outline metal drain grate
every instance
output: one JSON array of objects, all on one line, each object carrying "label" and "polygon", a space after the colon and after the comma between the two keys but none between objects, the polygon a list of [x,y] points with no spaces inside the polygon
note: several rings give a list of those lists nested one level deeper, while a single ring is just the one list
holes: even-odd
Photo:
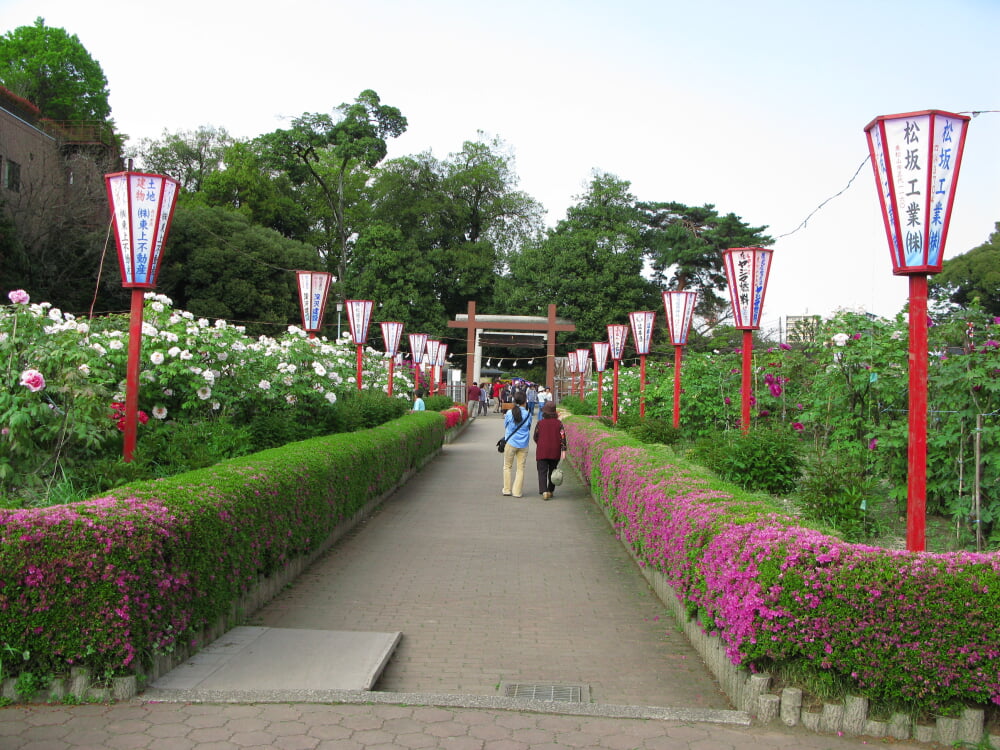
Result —
[{"label": "metal drain grate", "polygon": [[589,687],[582,685],[529,684],[501,682],[501,693],[506,697],[534,700],[590,703]]}]

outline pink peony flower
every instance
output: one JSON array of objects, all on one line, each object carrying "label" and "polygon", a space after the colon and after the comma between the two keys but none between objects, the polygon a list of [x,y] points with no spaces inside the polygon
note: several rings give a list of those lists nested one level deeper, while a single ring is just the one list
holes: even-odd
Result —
[{"label": "pink peony flower", "polygon": [[30,300],[28,293],[20,289],[9,291],[8,297],[13,304],[27,304]]},{"label": "pink peony flower", "polygon": [[804,430],[804,425],[800,422],[793,422],[792,427],[795,431],[799,431],[800,432]]},{"label": "pink peony flower", "polygon": [[20,384],[28,388],[32,392],[36,392],[45,388],[45,381],[44,377],[38,370],[32,369],[27,369],[21,373]]}]

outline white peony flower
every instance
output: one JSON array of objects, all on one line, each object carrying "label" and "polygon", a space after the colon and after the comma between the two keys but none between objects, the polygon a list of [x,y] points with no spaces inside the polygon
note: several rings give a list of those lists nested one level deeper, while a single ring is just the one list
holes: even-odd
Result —
[{"label": "white peony flower", "polygon": [[262,390],[270,390],[271,386],[270,382],[262,379],[257,386]]},{"label": "white peony flower", "polygon": [[197,392],[198,397],[202,400],[207,400],[211,396],[212,392],[208,386],[205,386],[198,389]]},{"label": "white peony flower", "polygon": [[165,357],[163,353],[159,351],[154,351],[150,356],[150,361],[155,365],[160,365],[165,361]]},{"label": "white peony flower", "polygon": [[155,406],[152,411],[154,418],[162,420],[166,418],[167,414],[167,409],[162,406]]}]

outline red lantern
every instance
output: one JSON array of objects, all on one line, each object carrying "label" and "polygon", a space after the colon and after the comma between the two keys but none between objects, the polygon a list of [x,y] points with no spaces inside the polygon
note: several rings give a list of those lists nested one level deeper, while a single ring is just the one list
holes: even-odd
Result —
[{"label": "red lantern", "polygon": [[323,322],[324,312],[332,277],[331,273],[325,272],[296,270],[300,306],[303,322],[303,327],[309,334],[309,339],[314,339]]},{"label": "red lantern", "polygon": [[626,324],[607,324],[610,351],[613,361],[613,389],[612,412],[612,421],[616,424],[618,420],[619,365],[621,359],[623,355],[629,328]]},{"label": "red lantern", "polygon": [[645,371],[646,357],[650,352],[652,332],[655,318],[655,313],[651,311],[630,312],[630,321],[635,345],[637,352],[640,356],[640,417],[645,417],[645,398],[644,394],[646,379]]},{"label": "red lantern", "polygon": [[346,300],[346,307],[348,315],[351,334],[356,347],[357,355],[356,373],[357,389],[362,390],[362,352],[363,346],[367,339],[373,305],[373,300]]},{"label": "red lantern", "polygon": [[411,355],[414,364],[415,374],[415,386],[416,390],[420,391],[421,365],[428,336],[427,334],[417,333],[409,334],[409,340]]},{"label": "red lantern", "polygon": [[597,405],[597,417],[602,416],[602,403],[603,399],[602,380],[603,372],[606,368],[607,361],[610,351],[610,344],[607,342],[594,342],[592,346],[594,354],[594,366],[597,373],[598,400]]},{"label": "red lantern", "polygon": [[391,398],[393,391],[393,378],[396,355],[398,351],[400,341],[403,328],[403,322],[381,322],[382,335],[386,354],[389,360],[389,367],[387,393]]},{"label": "red lantern", "polygon": [[941,271],[945,246],[969,120],[968,116],[936,110],[877,117],[865,127],[894,274],[909,276],[909,410],[907,533],[907,550],[923,551],[925,547],[928,348],[927,333],[927,275]]},{"label": "red lantern", "polygon": [[674,385],[673,424],[674,428],[679,428],[680,418],[680,405],[682,348],[687,342],[697,298],[697,292],[677,291],[663,291],[663,299],[667,323],[668,333],[674,346]]},{"label": "red lantern", "polygon": [[180,184],[174,179],[161,175],[130,172],[105,174],[106,187],[115,235],[123,288],[132,288],[131,299],[129,344],[126,374],[126,389],[123,460],[129,463],[132,459],[136,443],[138,419],[138,400],[144,291],[154,289],[160,266],[160,259],[167,237]]},{"label": "red lantern", "polygon": [[749,432],[750,420],[751,380],[753,343],[752,331],[760,328],[760,320],[773,250],[757,247],[727,249],[723,253],[725,269],[728,281],[735,328],[743,330],[741,394],[741,428],[744,433]]}]

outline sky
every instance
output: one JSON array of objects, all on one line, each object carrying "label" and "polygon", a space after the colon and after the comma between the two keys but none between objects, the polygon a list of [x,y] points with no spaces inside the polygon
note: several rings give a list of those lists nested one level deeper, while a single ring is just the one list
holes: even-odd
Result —
[{"label": "sky", "polygon": [[483,133],[503,140],[513,153],[520,188],[544,205],[550,227],[584,194],[596,169],[628,181],[637,199],[713,205],[776,237],[761,327],[775,332],[788,315],[829,315],[841,307],[893,317],[907,303],[908,279],[893,274],[863,127],[877,116],[931,109],[976,115],[970,123],[945,253],[948,259],[986,242],[1000,218],[1000,0],[839,0],[827,3],[787,0],[518,0],[486,3],[478,0],[293,0],[256,4],[218,0],[175,0],[169,3],[103,0],[99,7],[76,0],[0,0],[0,34],[37,18],[77,36],[108,77],[112,115],[120,131],[137,140],[211,124],[239,137],[252,137],[284,127],[304,112],[329,112],[369,88],[409,119],[408,131],[390,143],[389,158],[428,152],[443,159]]}]

